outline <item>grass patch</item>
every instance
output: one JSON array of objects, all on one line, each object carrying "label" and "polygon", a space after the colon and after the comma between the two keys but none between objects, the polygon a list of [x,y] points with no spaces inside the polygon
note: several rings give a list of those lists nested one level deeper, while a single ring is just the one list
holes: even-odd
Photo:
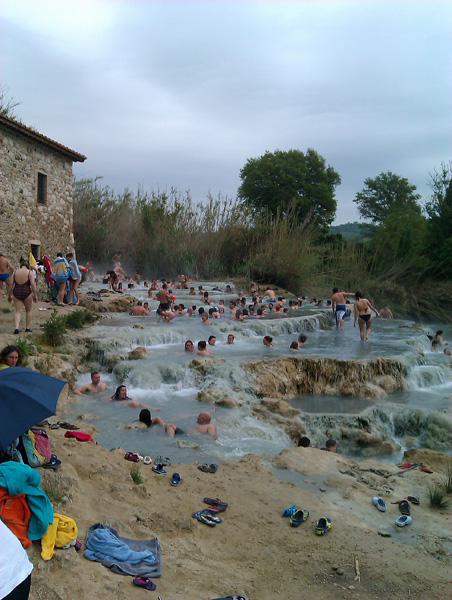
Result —
[{"label": "grass patch", "polygon": [[97,320],[98,316],[94,313],[90,311],[84,310],[78,310],[68,314],[64,317],[67,326],[74,329],[78,329],[82,327],[86,324],[90,324]]},{"label": "grass patch", "polygon": [[450,500],[446,496],[446,492],[444,486],[440,484],[428,485],[428,494],[431,508],[442,509],[447,509],[450,504]]},{"label": "grass patch", "polygon": [[135,484],[142,484],[144,481],[140,473],[140,472],[139,468],[135,467],[137,468],[132,468],[130,472],[131,477]]},{"label": "grass patch", "polygon": [[7,314],[12,312],[12,309],[10,308],[2,308],[1,311],[2,309],[2,313]]},{"label": "grass patch", "polygon": [[448,462],[446,474],[443,480],[443,487],[446,494],[451,494],[452,492],[452,462]]}]

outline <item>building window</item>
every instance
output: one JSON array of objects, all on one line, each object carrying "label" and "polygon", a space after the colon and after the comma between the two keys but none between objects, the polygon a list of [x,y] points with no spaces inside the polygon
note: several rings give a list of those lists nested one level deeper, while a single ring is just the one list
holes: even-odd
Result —
[{"label": "building window", "polygon": [[37,204],[46,204],[47,200],[47,175],[39,172],[37,174]]},{"label": "building window", "polygon": [[36,261],[39,261],[41,258],[41,247],[40,245],[31,243],[30,246],[30,251]]}]

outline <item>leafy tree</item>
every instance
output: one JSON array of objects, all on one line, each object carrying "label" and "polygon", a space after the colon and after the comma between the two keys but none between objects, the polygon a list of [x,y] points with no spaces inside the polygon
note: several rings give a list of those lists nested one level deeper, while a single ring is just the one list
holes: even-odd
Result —
[{"label": "leafy tree", "polygon": [[452,161],[448,164],[442,163],[440,172],[435,171],[430,177],[430,186],[432,190],[432,194],[430,200],[426,205],[426,210],[429,217],[428,226],[428,252],[432,259],[432,270],[437,275],[449,278],[452,278]]},{"label": "leafy tree", "polygon": [[327,166],[324,158],[311,148],[304,154],[301,150],[267,152],[261,157],[248,159],[245,165],[240,172],[241,184],[238,191],[239,198],[257,214],[268,214],[274,218],[279,214],[286,215],[293,206],[299,222],[305,224],[316,223],[325,231],[333,220],[335,215],[337,204],[334,194],[336,186],[341,182],[340,176],[331,166]]},{"label": "leafy tree", "polygon": [[410,184],[407,179],[388,171],[379,175],[375,178],[367,178],[365,181],[365,187],[362,191],[357,193],[354,202],[358,205],[358,209],[362,217],[365,219],[371,220],[374,225],[381,225],[387,216],[396,208],[403,210],[417,210],[416,207],[420,210],[418,202],[421,196],[415,193],[416,186]]}]

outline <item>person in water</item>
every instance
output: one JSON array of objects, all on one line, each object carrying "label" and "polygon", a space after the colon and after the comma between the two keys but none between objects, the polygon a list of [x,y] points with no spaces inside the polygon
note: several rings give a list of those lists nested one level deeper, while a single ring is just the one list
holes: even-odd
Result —
[{"label": "person in water", "polygon": [[197,354],[200,355],[209,355],[213,354],[213,350],[211,348],[207,348],[207,344],[205,340],[202,340],[198,342],[198,350]]},{"label": "person in water", "polygon": [[311,443],[309,438],[305,436],[301,436],[299,439],[298,443],[298,447],[303,447],[305,448],[310,446],[310,442]]},{"label": "person in water", "polygon": [[362,341],[366,340],[367,341],[369,337],[373,318],[372,319],[371,309],[379,316],[379,312],[373,306],[367,298],[363,298],[361,291],[356,291],[355,295],[354,312],[354,327],[358,319],[360,331],[360,336]]},{"label": "person in water", "polygon": [[235,338],[233,334],[228,334],[227,339],[227,341],[225,343],[229,345],[234,344],[235,340]]},{"label": "person in water", "polygon": [[292,341],[294,342],[291,342],[289,349],[290,352],[294,352],[294,351],[298,352],[299,348],[298,343],[297,341]]},{"label": "person in water", "polygon": [[393,319],[393,314],[391,310],[389,309],[388,305],[384,305],[379,314],[379,317],[385,319]]},{"label": "person in water", "polygon": [[127,395],[127,389],[125,385],[121,385],[117,387],[117,388],[113,396],[109,397],[111,401],[116,401],[127,402],[128,405],[135,408],[140,407],[144,407],[148,408],[150,407],[146,404],[131,400]]},{"label": "person in water", "polygon": [[215,425],[211,421],[211,414],[206,411],[202,411],[198,416],[197,421],[197,425],[192,431],[192,433],[196,433],[207,434],[211,436],[215,440],[217,440],[217,430]]},{"label": "person in water", "polygon": [[185,352],[194,353],[195,351],[195,350],[193,342],[194,341],[188,340],[185,343]]},{"label": "person in water", "polygon": [[332,310],[335,315],[336,323],[336,329],[340,324],[341,330],[344,325],[344,321],[346,314],[347,307],[346,306],[346,300],[347,296],[353,296],[354,293],[340,292],[338,288],[334,286],[333,290],[332,303]]},{"label": "person in water", "polygon": [[97,372],[91,372],[91,383],[82,385],[78,387],[74,390],[74,394],[80,394],[84,393],[95,394],[105,391],[109,387],[103,382],[101,382],[101,375]]},{"label": "person in water", "polygon": [[263,345],[267,347],[273,347],[273,339],[271,336],[267,335],[263,337]]}]

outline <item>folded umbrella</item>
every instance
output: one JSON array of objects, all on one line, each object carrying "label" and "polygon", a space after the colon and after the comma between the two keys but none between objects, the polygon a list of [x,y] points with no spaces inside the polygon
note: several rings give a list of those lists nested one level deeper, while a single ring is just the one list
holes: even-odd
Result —
[{"label": "folded umbrella", "polygon": [[56,413],[56,407],[60,393],[67,382],[24,367],[11,367],[0,370],[0,450],[4,450],[17,438],[38,422]]}]

